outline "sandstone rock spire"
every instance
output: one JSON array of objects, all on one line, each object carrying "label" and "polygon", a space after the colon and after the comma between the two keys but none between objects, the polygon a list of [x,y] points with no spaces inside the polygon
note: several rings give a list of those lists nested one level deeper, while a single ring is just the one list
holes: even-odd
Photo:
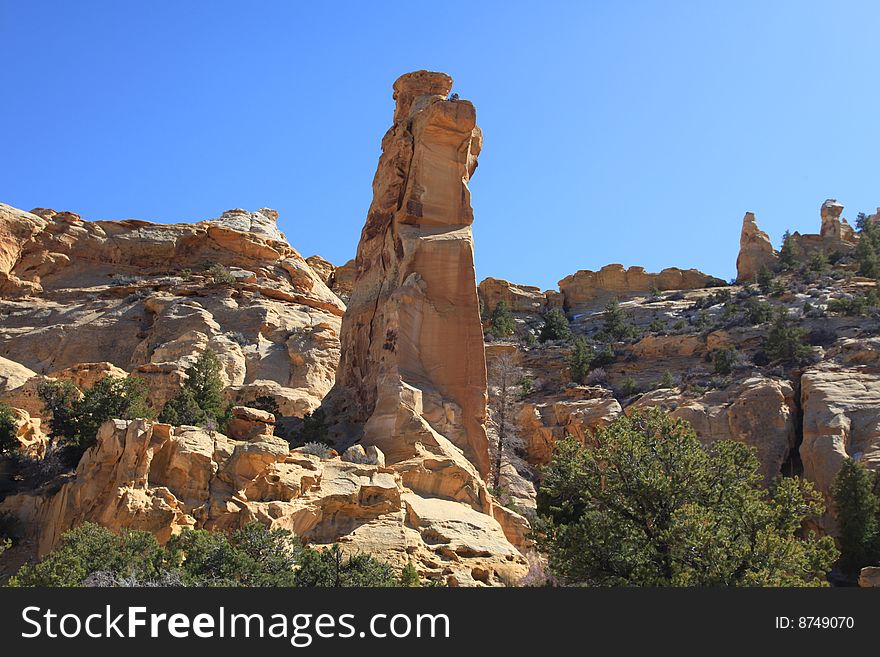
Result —
[{"label": "sandstone rock spire", "polygon": [[490,467],[486,431],[486,367],[473,258],[472,212],[468,182],[476,167],[482,139],[471,102],[448,98],[453,80],[444,73],[419,71],[403,75],[394,83],[395,121],[382,140],[382,152],[373,183],[374,195],[358,247],[355,282],[341,331],[342,350],[336,385],[348,400],[347,416],[363,428],[362,442],[379,446],[392,464],[411,457],[423,450],[447,452],[451,440],[484,476]]},{"label": "sandstone rock spire", "polygon": [[758,228],[754,213],[746,211],[743,221],[740,242],[740,248],[737,260],[737,280],[742,282],[749,281],[754,281],[758,273],[764,266],[772,268],[778,260],[778,256],[774,249],[768,234]]}]

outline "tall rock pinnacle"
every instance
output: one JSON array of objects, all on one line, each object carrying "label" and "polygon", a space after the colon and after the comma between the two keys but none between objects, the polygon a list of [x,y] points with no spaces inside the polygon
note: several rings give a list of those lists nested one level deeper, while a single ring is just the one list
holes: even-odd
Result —
[{"label": "tall rock pinnacle", "polygon": [[373,183],[374,194],[358,248],[356,279],[341,330],[342,351],[336,386],[348,397],[348,418],[363,425],[362,443],[380,446],[391,463],[405,460],[434,445],[442,453],[449,442],[457,446],[484,476],[490,468],[486,430],[486,368],[473,256],[472,212],[468,182],[475,169],[482,142],[472,103],[448,98],[453,80],[444,73],[420,71],[401,76],[394,84],[394,123],[383,138],[381,155]]}]

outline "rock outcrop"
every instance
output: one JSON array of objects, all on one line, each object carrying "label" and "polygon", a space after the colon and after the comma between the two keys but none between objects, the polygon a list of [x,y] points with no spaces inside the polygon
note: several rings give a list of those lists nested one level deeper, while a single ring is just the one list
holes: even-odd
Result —
[{"label": "rock outcrop", "polygon": [[[0,204],[0,234],[6,236],[0,254],[0,356],[40,375],[50,374],[87,363],[104,363],[150,382],[153,406],[159,407],[179,389],[185,368],[207,347],[218,353],[233,400],[247,405],[259,396],[273,396],[285,416],[299,416],[315,408],[333,384],[339,355],[339,330],[345,307],[277,229],[275,211],[265,209],[252,213],[237,209],[202,223],[165,225],[139,221],[86,221],[72,213],[40,209],[31,214]],[[4,389],[16,388],[7,381]]]},{"label": "rock outcrop", "polygon": [[647,293],[653,290],[690,290],[722,285],[726,282],[693,269],[667,268],[658,273],[646,272],[644,268],[635,266],[627,269],[620,264],[608,264],[598,271],[581,270],[559,281],[559,289],[562,295],[565,309],[572,312],[576,312],[597,307],[612,299]]},{"label": "rock outcrop", "polygon": [[[844,206],[835,199],[826,199],[820,209],[820,232],[816,234],[802,234],[796,231],[791,234],[789,247],[796,258],[804,260],[818,253],[828,256],[835,254],[839,256],[852,253],[858,242],[858,235],[846,219],[841,217]],[[755,277],[762,267],[766,266],[772,269],[777,264],[779,255],[773,248],[768,235],[758,228],[753,213],[747,212],[744,218],[740,242],[740,249],[737,259],[737,280],[741,282],[754,281]]]},{"label": "rock outcrop", "polygon": [[778,261],[778,256],[767,233],[758,228],[754,213],[746,212],[743,220],[740,241],[740,248],[736,263],[737,269],[737,280],[741,282],[754,281],[758,273],[765,267],[772,269]]},{"label": "rock outcrop", "polygon": [[502,299],[513,313],[541,314],[549,307],[555,305],[549,300],[554,297],[553,291],[543,292],[537,287],[514,284],[504,280],[489,277],[481,281],[477,289],[487,314],[491,313]]},{"label": "rock outcrop", "polygon": [[[805,476],[815,483],[816,487],[828,497],[836,474],[847,457],[856,458],[873,471],[880,470],[880,371],[866,367],[844,368],[828,363],[808,369],[801,377],[801,401],[803,412],[803,440],[799,450]],[[826,530],[834,530],[834,520],[826,515]]]},{"label": "rock outcrop", "polygon": [[445,441],[451,441],[483,475],[490,469],[486,428],[486,369],[473,257],[472,213],[468,182],[476,167],[482,138],[471,102],[447,98],[453,81],[447,74],[420,71],[402,76],[394,83],[395,121],[382,140],[382,153],[373,183],[374,196],[358,247],[355,282],[341,331],[342,352],[337,379],[337,395],[345,400],[342,410],[355,426],[363,426],[362,443],[379,446],[390,463],[405,461],[426,448],[446,452]]},{"label": "rock outcrop", "polygon": [[[492,516],[450,499],[423,497],[407,486],[407,480],[419,478],[416,473],[385,468],[381,463],[351,462],[336,457],[323,459],[298,450],[290,451],[286,442],[265,433],[244,442],[191,427],[176,427],[140,421],[110,421],[101,427],[96,445],[85,453],[75,473],[66,482],[32,492],[13,495],[0,502],[0,512],[13,513],[36,542],[39,556],[51,551],[65,531],[89,520],[116,530],[125,528],[151,531],[162,543],[187,527],[227,531],[257,520],[267,526],[289,529],[315,547],[336,542],[352,553],[367,552],[399,568],[412,561],[423,576],[437,577],[456,585],[495,585],[517,581],[528,570],[526,560],[508,541],[501,523]],[[464,482],[443,479],[441,464],[434,464],[435,485],[451,491]],[[504,522],[511,522],[509,515],[499,515]]]}]

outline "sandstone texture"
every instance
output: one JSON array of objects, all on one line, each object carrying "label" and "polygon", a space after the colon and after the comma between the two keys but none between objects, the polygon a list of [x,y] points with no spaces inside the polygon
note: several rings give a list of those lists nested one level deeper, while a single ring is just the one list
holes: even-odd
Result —
[{"label": "sandstone texture", "polygon": [[374,196],[358,247],[355,281],[341,330],[342,351],[337,379],[338,410],[363,429],[362,443],[380,447],[391,464],[410,458],[425,448],[445,453],[450,441],[484,476],[488,471],[488,448],[486,430],[486,369],[473,258],[472,213],[468,182],[476,167],[482,141],[472,103],[448,98],[453,80],[445,74],[421,71],[402,76],[394,84],[395,121],[382,140],[382,153],[373,183]]},{"label": "sandstone texture", "polygon": [[773,247],[769,235],[758,228],[754,213],[748,211],[743,219],[740,241],[740,248],[736,263],[737,267],[737,280],[742,282],[755,280],[758,273],[765,267],[771,269],[778,263],[778,255]]},{"label": "sandstone texture", "polygon": [[608,264],[598,271],[581,270],[559,281],[559,289],[562,294],[565,310],[576,312],[602,305],[608,301],[657,290],[661,291],[698,289],[725,284],[721,280],[694,269],[667,268],[658,273],[646,272],[644,268],[635,266],[627,269],[620,264]]},{"label": "sandstone texture", "polygon": [[[828,496],[835,476],[843,461],[848,457],[860,459],[869,469],[880,470],[880,372],[865,366],[846,369],[827,363],[805,371],[801,378],[803,417],[803,440],[799,450],[805,476],[815,483],[818,489]],[[828,529],[833,529],[830,518]]]},{"label": "sandstone texture", "polygon": [[[7,236],[0,259],[0,357],[0,370],[12,372],[10,362],[23,369],[3,383],[4,394],[22,386],[25,370],[55,378],[67,378],[82,386],[105,374],[134,374],[151,383],[153,406],[159,407],[179,389],[185,368],[206,348],[219,353],[232,399],[246,403],[263,394],[274,397],[285,415],[298,416],[317,407],[334,382],[339,352],[339,331],[345,307],[276,228],[277,213],[266,209],[253,213],[233,209],[218,218],[195,224],[158,225],[142,221],[86,221],[72,213],[40,209],[31,214],[0,204],[0,233]],[[80,374],[57,374],[69,368],[81,368]]]},{"label": "sandstone texture", "polygon": [[[528,570],[524,557],[510,544],[498,519],[450,499],[420,496],[411,490],[406,483],[413,473],[375,463],[356,463],[337,458],[324,459],[290,449],[285,441],[270,435],[258,435],[244,442],[191,427],[176,427],[139,421],[110,421],[101,428],[96,446],[86,452],[75,473],[51,487],[7,497],[0,504],[0,512],[13,513],[33,534],[39,556],[51,551],[65,531],[89,520],[116,530],[125,528],[151,531],[162,543],[187,527],[227,531],[257,520],[267,526],[289,529],[315,547],[339,542],[350,553],[367,552],[399,568],[412,561],[423,576],[440,578],[456,585],[498,585],[517,581]],[[437,487],[452,490],[467,484],[456,470],[448,473],[457,479],[444,482],[442,464],[432,463]]]}]

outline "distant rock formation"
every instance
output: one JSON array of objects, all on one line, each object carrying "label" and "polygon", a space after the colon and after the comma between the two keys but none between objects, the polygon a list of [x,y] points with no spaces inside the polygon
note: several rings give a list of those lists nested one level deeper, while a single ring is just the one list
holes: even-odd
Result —
[{"label": "distant rock formation", "polygon": [[453,79],[442,73],[420,71],[402,76],[394,83],[395,121],[382,140],[382,153],[373,183],[374,196],[361,237],[356,258],[356,277],[341,332],[342,352],[337,378],[337,391],[350,401],[344,412],[356,424],[363,423],[362,443],[380,447],[391,463],[403,461],[426,449],[449,453],[443,442],[450,440],[483,475],[488,474],[489,460],[486,430],[486,367],[473,260],[472,212],[468,182],[477,165],[482,140],[472,103],[448,98]]},{"label": "distant rock formation", "polygon": [[561,298],[559,294],[553,291],[541,292],[540,288],[531,286],[519,285],[500,279],[490,277],[483,280],[477,287],[487,313],[491,313],[500,301],[504,300],[511,312],[520,313],[542,313],[547,308],[561,305]]},{"label": "distant rock formation", "polygon": [[737,260],[737,280],[741,282],[754,281],[763,267],[773,268],[778,261],[778,255],[773,247],[769,236],[757,226],[755,215],[751,212],[746,212],[743,220],[740,241],[740,248]]},{"label": "distant rock formation", "polygon": [[[826,199],[820,209],[821,224],[819,234],[802,234],[796,231],[790,234],[790,247],[794,256],[800,259],[806,259],[817,253],[821,253],[827,256],[834,254],[844,255],[853,252],[858,242],[858,235],[853,227],[841,216],[844,206],[835,199]],[[767,234],[759,229],[753,213],[747,212],[744,218],[740,241],[740,249],[737,259],[737,282],[754,281],[757,274],[763,267],[773,268],[778,261],[778,253],[774,250]]]},{"label": "distant rock formation", "polygon": [[565,310],[574,312],[599,305],[612,299],[650,292],[653,288],[660,291],[701,289],[726,284],[723,280],[716,278],[694,269],[667,268],[658,273],[646,272],[644,268],[635,266],[626,269],[620,264],[608,264],[598,271],[581,270],[559,281],[559,288],[563,297]]}]

